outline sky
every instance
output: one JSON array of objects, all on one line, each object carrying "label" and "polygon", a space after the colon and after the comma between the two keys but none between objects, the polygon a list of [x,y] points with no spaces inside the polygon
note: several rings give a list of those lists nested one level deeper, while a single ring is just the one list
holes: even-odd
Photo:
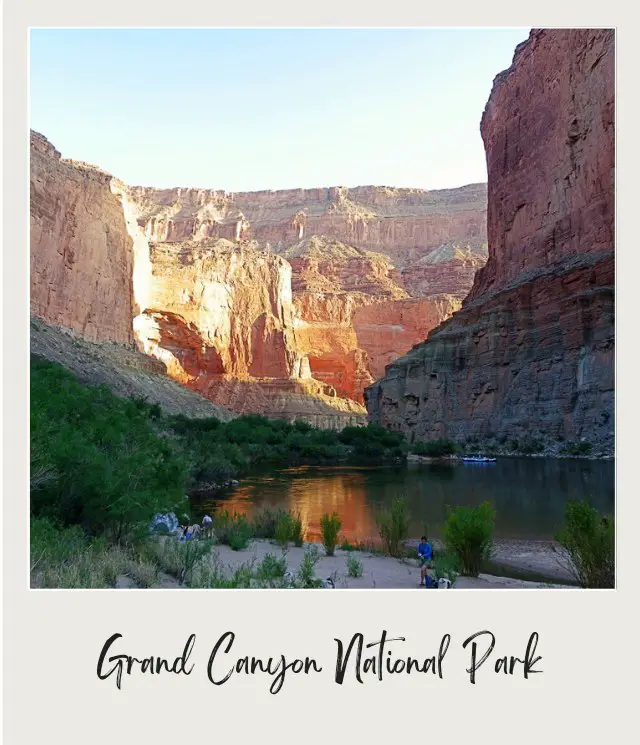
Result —
[{"label": "sky", "polygon": [[30,125],[52,142],[64,157],[93,163],[131,185],[220,189],[228,192],[331,186],[379,185],[428,189],[450,188],[486,180],[486,162],[478,125],[496,74],[510,66],[516,45],[528,37],[529,29],[32,29],[30,44]]}]

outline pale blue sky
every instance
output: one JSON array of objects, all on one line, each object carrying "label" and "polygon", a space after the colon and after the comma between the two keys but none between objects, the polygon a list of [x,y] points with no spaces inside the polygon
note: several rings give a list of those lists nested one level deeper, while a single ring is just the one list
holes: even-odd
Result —
[{"label": "pale blue sky", "polygon": [[132,185],[201,187],[237,191],[337,185],[381,185],[432,189],[453,187],[486,180],[486,164],[478,125],[495,75],[510,65],[516,45],[527,37],[529,29],[329,29],[36,29],[31,31],[31,127],[45,135],[65,157],[92,162]]}]

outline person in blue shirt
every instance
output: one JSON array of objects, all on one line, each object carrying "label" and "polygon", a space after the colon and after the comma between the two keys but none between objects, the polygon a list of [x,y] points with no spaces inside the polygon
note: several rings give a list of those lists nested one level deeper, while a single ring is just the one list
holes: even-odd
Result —
[{"label": "person in blue shirt", "polygon": [[433,556],[432,547],[428,542],[426,536],[422,536],[421,541],[418,547],[418,556],[421,563],[421,584],[427,585],[427,580],[428,568]]}]

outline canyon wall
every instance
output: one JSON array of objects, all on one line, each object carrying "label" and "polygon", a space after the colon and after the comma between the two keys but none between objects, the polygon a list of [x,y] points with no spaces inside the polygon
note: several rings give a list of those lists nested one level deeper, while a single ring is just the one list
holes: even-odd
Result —
[{"label": "canyon wall", "polygon": [[364,392],[370,420],[405,433],[412,439],[525,436],[534,435],[543,439],[585,439],[608,453],[613,449],[614,425],[614,36],[613,30],[535,30],[516,50],[511,68],[497,76],[481,122],[488,167],[488,262],[477,272],[473,286],[460,311],[430,333],[427,340],[387,367],[384,377]]},{"label": "canyon wall", "polygon": [[178,242],[205,238],[252,239],[270,246],[276,252],[285,251],[308,236],[328,236],[356,249],[384,253],[397,268],[406,268],[440,246],[455,243],[486,254],[486,184],[474,184],[455,189],[429,191],[370,186],[351,188],[342,187],[237,193],[198,189],[157,189],[131,186],[130,192],[138,207],[139,218],[149,240],[156,242]]},{"label": "canyon wall", "polygon": [[336,188],[236,194],[200,189],[157,189],[129,186],[96,168],[64,159],[42,136],[32,132],[32,315],[54,325],[70,328],[84,339],[132,344],[163,363],[171,377],[214,402],[241,413],[252,411],[283,418],[302,418],[325,427],[365,422],[363,390],[384,371],[384,366],[406,352],[458,308],[470,288],[475,270],[486,262],[486,187],[482,184],[434,192],[382,187]]},{"label": "canyon wall", "polygon": [[59,152],[42,135],[31,133],[31,178],[30,242],[31,314],[51,324],[76,330],[83,337],[91,341],[109,341],[132,345],[134,340],[132,322],[134,311],[133,284],[133,254],[120,199],[111,189],[112,177],[94,167],[61,159]]},{"label": "canyon wall", "polygon": [[[156,189],[132,186],[127,192],[129,201],[135,205],[138,227],[152,246],[180,246],[183,253],[204,245],[222,241],[251,246],[273,257],[283,256],[290,264],[295,317],[288,344],[304,359],[299,365],[309,376],[334,388],[338,396],[362,404],[364,388],[383,372],[384,365],[404,353],[453,312],[470,289],[475,271],[486,263],[486,186],[481,184],[450,190],[428,192],[415,189],[393,189],[382,187],[339,188],[232,194],[202,189]],[[370,323],[361,323],[361,332],[354,326],[356,309],[380,302],[375,331]],[[431,301],[432,296],[451,295],[447,302]],[[395,306],[396,301],[416,300]]]}]

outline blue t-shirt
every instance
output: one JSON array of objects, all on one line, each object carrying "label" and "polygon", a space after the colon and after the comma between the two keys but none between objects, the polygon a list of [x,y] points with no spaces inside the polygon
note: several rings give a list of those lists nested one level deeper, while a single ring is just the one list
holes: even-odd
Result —
[{"label": "blue t-shirt", "polygon": [[432,556],[432,549],[429,543],[420,543],[418,547],[418,552],[419,556],[425,560],[430,560]]}]

